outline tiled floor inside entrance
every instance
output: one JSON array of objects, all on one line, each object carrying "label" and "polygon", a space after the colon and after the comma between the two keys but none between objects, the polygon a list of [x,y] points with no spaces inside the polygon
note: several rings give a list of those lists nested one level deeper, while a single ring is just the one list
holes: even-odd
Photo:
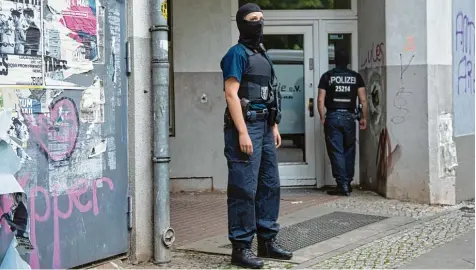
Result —
[{"label": "tiled floor inside entrance", "polygon": [[[211,237],[227,234],[227,220],[226,193],[216,192],[211,193],[179,193],[171,195],[171,224],[176,233],[176,238],[174,246],[178,247]],[[313,189],[282,189],[280,215],[282,216],[311,207],[320,205],[327,202],[339,199],[341,197],[326,195],[324,192]]]}]

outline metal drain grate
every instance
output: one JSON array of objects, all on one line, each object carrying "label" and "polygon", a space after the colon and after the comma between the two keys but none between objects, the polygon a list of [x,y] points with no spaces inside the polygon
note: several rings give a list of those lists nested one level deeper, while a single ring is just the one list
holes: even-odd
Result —
[{"label": "metal drain grate", "polygon": [[[283,248],[292,252],[318,243],[343,234],[367,225],[387,219],[387,217],[370,215],[359,214],[344,212],[334,212],[329,214],[308,220],[282,228],[281,229],[278,235],[279,242]],[[257,247],[257,242],[255,237],[252,248],[256,253]],[[230,249],[232,248],[231,243],[220,247]]]}]

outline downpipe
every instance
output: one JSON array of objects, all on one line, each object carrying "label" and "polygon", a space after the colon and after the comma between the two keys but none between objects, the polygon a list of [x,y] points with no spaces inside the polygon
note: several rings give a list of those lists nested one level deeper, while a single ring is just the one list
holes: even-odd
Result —
[{"label": "downpipe", "polygon": [[169,150],[169,70],[168,47],[168,36],[169,28],[167,24],[167,0],[152,0],[152,25],[149,29],[151,33],[151,68],[153,100],[153,144],[154,192],[154,261],[157,265],[171,262],[170,248],[175,239],[175,232],[170,226],[170,198],[169,175],[169,165],[170,161]]}]

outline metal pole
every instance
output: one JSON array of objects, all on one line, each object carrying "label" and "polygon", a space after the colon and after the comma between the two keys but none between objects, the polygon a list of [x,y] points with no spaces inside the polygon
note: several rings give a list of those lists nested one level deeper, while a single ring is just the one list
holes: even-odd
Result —
[{"label": "metal pole", "polygon": [[154,174],[154,259],[155,263],[160,264],[171,262],[170,253],[170,247],[174,240],[174,231],[170,227],[170,205],[169,182],[169,164],[170,160],[169,153],[169,73],[168,46],[168,34],[169,28],[167,22],[167,0],[152,0],[152,25],[150,29],[152,42],[151,46],[152,60],[151,58],[152,76],[153,108],[153,116],[154,122],[153,133],[154,141],[153,152]]}]

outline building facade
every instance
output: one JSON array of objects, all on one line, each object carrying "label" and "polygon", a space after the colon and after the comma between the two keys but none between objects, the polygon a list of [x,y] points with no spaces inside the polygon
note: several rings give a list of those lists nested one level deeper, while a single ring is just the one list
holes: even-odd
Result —
[{"label": "building facade", "polygon": [[[42,0],[1,0],[0,25],[2,42],[0,72],[0,247],[0,267],[19,268],[12,264],[19,257],[32,268],[70,268],[113,256],[129,254],[134,262],[150,261],[154,250],[153,206],[153,97],[151,77],[151,16],[157,11],[167,18],[170,26],[168,47],[170,66],[170,184],[172,192],[185,191],[226,190],[227,169],[223,152],[223,115],[225,107],[220,59],[238,38],[234,13],[245,0],[177,0],[161,1],[160,9],[153,10],[152,0],[78,0],[64,1]],[[333,66],[335,49],[345,48],[350,52],[352,69],[358,70],[365,80],[370,108],[368,130],[359,133],[355,183],[389,198],[432,204],[451,204],[474,197],[474,111],[475,5],[473,0],[321,0],[309,1],[255,0],[265,11],[265,44],[276,66],[278,85],[283,97],[284,118],[280,128],[285,143],[279,151],[281,182],[283,187],[320,187],[333,184],[324,144],[323,131],[317,116],[317,86],[320,75]],[[27,42],[12,34],[12,27],[29,33]]]},{"label": "building facade", "polygon": [[[253,1],[263,6],[265,18],[264,42],[276,65],[279,86],[283,96],[284,119],[280,127],[285,143],[279,151],[281,186],[321,186],[333,184],[324,144],[323,131],[318,119],[316,106],[317,86],[320,75],[333,66],[333,52],[338,48],[346,48],[351,54],[351,67],[362,75],[366,83],[370,110],[368,130],[360,132],[355,183],[389,198],[432,204],[454,204],[458,201],[474,197],[474,21],[475,13],[474,0],[391,0],[287,1]],[[234,17],[239,5],[251,1],[233,0],[174,0],[169,3],[171,20],[170,59],[173,68],[171,93],[170,182],[172,191],[226,190],[227,169],[223,152],[223,114],[225,106],[220,60],[226,52],[239,38]],[[132,232],[133,257],[138,261],[151,256],[152,243],[147,238],[152,227],[149,213],[151,208],[152,193],[149,188],[152,171],[150,165],[137,160],[150,160],[152,154],[138,149],[149,149],[152,139],[146,139],[150,131],[146,128],[150,122],[150,93],[144,93],[150,84],[149,74],[141,74],[141,70],[149,70],[149,34],[143,25],[149,25],[150,6],[139,5],[139,0],[131,0],[128,6],[134,20],[128,26],[129,36],[133,44],[133,71],[130,82],[129,105],[135,107],[134,119],[130,119],[130,134],[136,135],[135,146],[130,148],[139,159],[130,158],[130,179],[135,198],[141,198],[140,203],[143,207],[135,212],[134,227],[144,229]]]}]

